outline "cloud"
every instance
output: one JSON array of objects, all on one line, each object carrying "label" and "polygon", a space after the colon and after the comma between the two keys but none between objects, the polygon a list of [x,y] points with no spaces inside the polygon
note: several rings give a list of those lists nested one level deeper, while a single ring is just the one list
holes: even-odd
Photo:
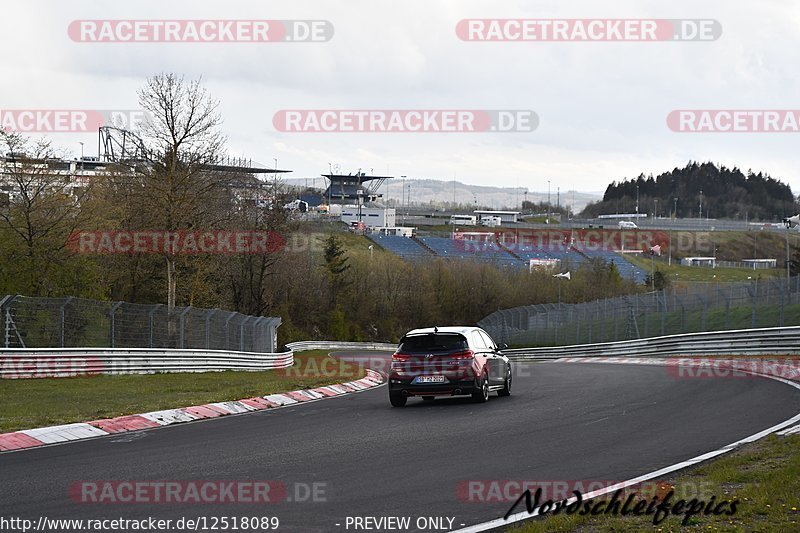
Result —
[{"label": "cloud", "polygon": [[[136,104],[136,91],[148,75],[168,70],[194,78],[200,75],[221,104],[231,153],[270,163],[275,156],[299,178],[323,172],[331,161],[350,171],[365,167],[400,175],[451,178],[474,184],[488,183],[542,190],[548,178],[582,190],[597,190],[616,178],[665,171],[695,159],[766,171],[799,189],[797,134],[681,134],[668,131],[665,120],[670,110],[688,108],[798,109],[798,78],[794,73],[800,54],[797,33],[800,10],[794,2],[777,0],[735,5],[730,1],[584,0],[563,1],[415,0],[324,0],[211,2],[207,0],[138,1],[134,4],[29,0],[0,7],[0,39],[4,46],[4,69],[0,84],[0,108],[74,108],[129,109]],[[293,108],[534,109],[542,122],[533,134],[287,134],[275,132],[271,118],[277,110]],[[336,31],[328,43],[222,44],[91,44],[70,42],[65,31],[71,21],[84,18],[175,19],[191,18],[331,20]],[[454,32],[459,19],[478,18],[714,18],[723,25],[722,38],[712,42],[612,43],[480,43],[459,41]],[[78,140],[94,145],[87,136],[56,135],[53,140],[76,151]]]}]

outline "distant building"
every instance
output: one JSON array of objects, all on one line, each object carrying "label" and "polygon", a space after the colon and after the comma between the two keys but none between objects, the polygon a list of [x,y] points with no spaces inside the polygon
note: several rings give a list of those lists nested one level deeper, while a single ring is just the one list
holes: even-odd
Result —
[{"label": "distant building", "polygon": [[383,195],[377,192],[380,187],[386,179],[391,179],[391,177],[383,176],[369,176],[362,172],[347,175],[337,174],[322,175],[329,180],[329,185],[323,194],[324,200],[332,204],[340,204],[344,205],[361,203],[376,202]]},{"label": "distant building", "polygon": [[743,259],[742,261],[743,265],[754,270],[759,269],[769,269],[777,267],[777,259]]},{"label": "distant building", "polygon": [[481,220],[485,217],[499,217],[502,223],[517,223],[520,212],[518,211],[504,211],[482,210],[475,210],[474,212]]},{"label": "distant building", "polygon": [[354,205],[342,206],[341,221],[345,223],[349,226],[363,222],[367,228],[380,228],[395,227],[395,208],[373,207],[369,207]]},{"label": "distant building", "polygon": [[377,233],[381,235],[394,236],[412,237],[417,227],[379,227],[374,229],[375,233]]},{"label": "distant building", "polygon": [[712,268],[716,266],[716,257],[686,257],[681,260],[681,264],[685,266],[695,266],[712,267]]}]

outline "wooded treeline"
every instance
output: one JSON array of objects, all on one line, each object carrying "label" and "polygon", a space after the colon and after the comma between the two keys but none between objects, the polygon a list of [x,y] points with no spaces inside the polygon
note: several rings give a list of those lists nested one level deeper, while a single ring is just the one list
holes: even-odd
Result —
[{"label": "wooded treeline", "polygon": [[694,217],[722,218],[761,221],[777,221],[800,211],[800,203],[788,185],[761,172],[755,173],[750,169],[746,174],[737,168],[729,168],[711,163],[690,162],[683,168],[677,168],[654,177],[641,174],[635,179],[615,181],[607,187],[602,201],[590,203],[580,215],[593,218],[600,214],[631,213],[636,212],[638,190],[639,213],[661,216]]}]

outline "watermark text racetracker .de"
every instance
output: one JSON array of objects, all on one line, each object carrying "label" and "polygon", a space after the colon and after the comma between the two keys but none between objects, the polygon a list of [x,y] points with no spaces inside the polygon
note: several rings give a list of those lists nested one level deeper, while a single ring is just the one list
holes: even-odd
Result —
[{"label": "watermark text racetracker .de", "polygon": [[[490,504],[500,502],[512,503],[520,499],[527,490],[534,492],[540,489],[542,499],[561,500],[571,497],[576,490],[584,494],[608,489],[620,484],[620,480],[585,479],[577,480],[495,479],[460,480],[455,487],[458,501],[475,504]],[[627,488],[628,492],[634,492],[643,498],[662,497],[671,491],[679,498],[699,498],[710,499],[719,487],[710,481],[686,482],[676,485],[666,480],[653,479]]]},{"label": "watermark text racetracker .de", "polygon": [[71,484],[68,490],[70,499],[75,503],[96,505],[173,505],[196,504],[252,504],[259,505],[288,503],[322,503],[328,501],[328,485],[325,481],[297,482],[287,483],[280,480],[208,480],[91,480],[77,481]]},{"label": "watermark text racetracker .de", "polygon": [[240,20],[218,19],[192,20],[129,20],[75,20],[69,24],[67,34],[72,41],[80,43],[275,43],[298,42],[326,42],[331,40],[334,34],[332,22],[325,20]]},{"label": "watermark text racetracker .de", "polygon": [[674,110],[667,115],[667,126],[671,131],[681,133],[800,133],[800,110],[794,109],[774,110],[761,110],[753,109],[749,110],[721,109],[689,109],[685,110]]},{"label": "watermark text racetracker .de", "polygon": [[460,40],[475,42],[495,42],[499,41],[516,42],[593,42],[616,41],[639,42],[688,41],[715,41],[722,35],[722,27],[718,20],[710,19],[622,19],[598,18],[596,19],[463,19],[456,24],[456,34]]},{"label": "watermark text racetracker .de", "polygon": [[277,131],[289,133],[437,133],[532,132],[536,130],[539,124],[539,116],[531,110],[411,109],[294,109],[292,110],[279,110],[273,117],[273,125]]},{"label": "watermark text racetracker .de", "polygon": [[271,231],[251,231],[209,230],[205,231],[86,231],[73,233],[68,240],[68,248],[77,253],[100,254],[132,254],[136,253],[182,255],[222,254],[265,254],[274,253],[284,249],[286,244],[282,235]]},{"label": "watermark text racetracker .de", "polygon": [[677,379],[705,379],[730,378],[734,379],[753,378],[764,376],[793,380],[800,378],[800,358],[794,357],[778,358],[774,357],[764,358],[709,358],[687,357],[685,358],[672,358],[667,361],[666,367],[669,375]]},{"label": "watermark text racetracker .de", "polygon": [[191,255],[218,254],[250,254],[255,255],[282,252],[298,253],[323,251],[326,234],[314,232],[293,232],[286,234],[263,230],[205,230],[189,231],[185,230],[171,231],[136,230],[93,230],[76,232],[70,235],[67,245],[72,252],[91,254],[122,254],[129,255],[138,253],[151,254]]},{"label": "watermark text racetracker .de", "polygon": [[7,357],[0,356],[0,379],[56,378],[86,376],[97,376],[105,372],[105,365],[102,358],[78,355],[58,356],[34,356],[29,357]]},{"label": "watermark text racetracker .de", "polygon": [[582,230],[555,230],[519,229],[488,232],[462,232],[456,229],[453,238],[455,247],[461,251],[477,253],[490,252],[497,249],[498,243],[510,251],[524,253],[536,249],[544,251],[563,251],[574,250],[584,252],[591,252],[600,250],[622,252],[638,252],[649,253],[652,247],[659,245],[662,253],[675,252],[712,252],[714,246],[711,232],[689,231],[637,230],[598,229]]},{"label": "watermark text racetracker .de", "polygon": [[138,126],[149,121],[149,115],[143,110],[101,110],[79,109],[0,109],[0,130],[11,133],[96,133],[101,126],[111,126],[129,129],[134,129]]}]

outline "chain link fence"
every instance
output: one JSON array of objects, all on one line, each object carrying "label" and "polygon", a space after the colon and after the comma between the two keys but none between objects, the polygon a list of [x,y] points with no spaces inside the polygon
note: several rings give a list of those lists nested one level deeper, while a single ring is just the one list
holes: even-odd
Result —
[{"label": "chain link fence", "polygon": [[281,318],[251,316],[215,309],[211,310],[188,307],[177,307],[169,314],[166,305],[158,304],[152,305],[90,300],[72,297],[62,298],[38,298],[11,295],[0,298],[0,312],[2,316],[2,343],[5,348],[145,348],[218,350],[263,353],[275,353],[277,346],[277,329],[281,323]]},{"label": "chain link fence", "polygon": [[659,291],[577,304],[548,304],[525,306],[495,312],[480,321],[479,326],[489,332],[495,340],[513,346],[549,346],[606,342],[694,332],[800,325],[800,276],[787,279],[756,280],[740,283],[694,283]]}]

